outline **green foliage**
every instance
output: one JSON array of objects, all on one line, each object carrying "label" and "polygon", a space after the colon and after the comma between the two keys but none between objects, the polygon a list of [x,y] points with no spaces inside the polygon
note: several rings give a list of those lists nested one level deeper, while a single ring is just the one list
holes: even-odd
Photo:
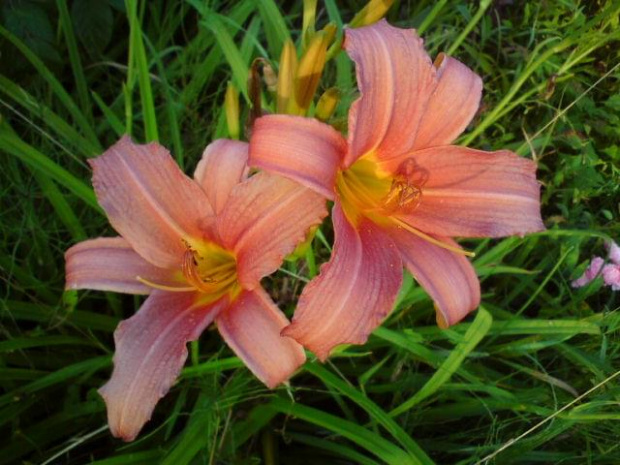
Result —
[{"label": "green foliage", "polygon": [[[484,105],[462,142],[486,150],[509,148],[537,161],[543,189],[543,213],[548,231],[523,238],[468,241],[483,288],[483,308],[465,322],[444,331],[435,326],[433,303],[408,275],[394,311],[364,346],[341,347],[325,366],[311,358],[289,385],[270,392],[252,376],[214,331],[207,331],[193,348],[191,361],[138,440],[128,445],[113,439],[107,430],[104,405],[96,391],[110,375],[114,327],[138,308],[140,299],[96,292],[64,292],[63,252],[83,238],[114,234],[93,197],[87,161],[128,130],[137,141],[160,140],[189,172],[210,140],[226,135],[222,104],[227,81],[233,80],[243,93],[253,58],[266,57],[276,70],[284,39],[300,40],[302,1],[280,8],[278,2],[169,1],[10,0],[0,6],[0,242],[1,295],[0,306],[0,463],[133,464],[274,463],[396,463],[620,463],[617,368],[620,364],[619,295],[595,282],[578,290],[569,286],[594,255],[604,255],[603,240],[620,237],[620,9],[617,1],[507,2],[420,1],[395,3],[387,18],[401,27],[420,27],[432,55],[446,49],[484,77]],[[289,264],[265,283],[284,309],[292,310],[301,286],[330,255],[328,224],[318,231],[305,259]],[[320,89],[337,86],[344,97],[331,123],[344,128],[347,108],[356,95],[353,65],[343,52],[329,62]],[[332,20],[341,27],[364,5],[358,1],[318,1],[317,30]]]}]

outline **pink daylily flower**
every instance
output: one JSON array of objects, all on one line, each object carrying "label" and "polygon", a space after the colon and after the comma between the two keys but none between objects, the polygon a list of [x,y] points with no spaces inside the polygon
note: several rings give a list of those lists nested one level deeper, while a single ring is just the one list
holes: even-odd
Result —
[{"label": "pink daylily flower", "polygon": [[403,264],[435,300],[438,324],[443,327],[455,324],[478,306],[480,301],[480,284],[466,254],[451,237],[498,237],[544,230],[540,214],[540,186],[535,177],[536,164],[509,151],[487,152],[451,145],[472,120],[479,107],[482,85],[481,78],[460,62],[442,54],[433,64],[415,31],[395,28],[383,20],[371,26],[346,31],[344,47],[356,64],[358,85],[361,95],[349,111],[349,132],[346,140],[330,126],[312,119],[283,115],[264,116],[256,121],[250,143],[250,165],[288,177],[334,201],[333,220],[336,238],[331,260],[321,269],[321,274],[304,289],[292,323],[282,333],[296,339],[324,360],[334,346],[344,343],[364,343],[370,333],[390,311],[401,284]]},{"label": "pink daylily flower", "polygon": [[72,247],[66,252],[66,289],[90,289],[149,295],[137,313],[119,324],[114,334],[116,346],[112,378],[99,390],[106,402],[110,429],[114,435],[128,441],[133,440],[150,417],[158,400],[166,394],[178,376],[187,357],[186,343],[195,339],[214,320],[224,340],[262,382],[272,388],[286,380],[306,360],[303,348],[292,339],[279,334],[289,322],[261,286],[259,279],[276,271],[283,259],[303,240],[308,229],[320,223],[327,213],[324,199],[303,186],[281,177],[262,172],[247,179],[247,143],[224,140],[216,141],[207,147],[192,179],[184,175],[165,148],[157,144],[137,145],[126,136],[92,162],[94,187],[99,201],[120,237],[87,240]]}]

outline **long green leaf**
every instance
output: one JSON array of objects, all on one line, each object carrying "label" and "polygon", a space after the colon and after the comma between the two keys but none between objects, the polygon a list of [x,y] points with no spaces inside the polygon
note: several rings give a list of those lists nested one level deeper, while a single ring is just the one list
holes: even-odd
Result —
[{"label": "long green leaf", "polygon": [[390,412],[390,416],[396,416],[410,409],[426,398],[435,393],[458,369],[468,355],[488,332],[492,323],[492,316],[481,306],[478,311],[475,319],[463,337],[463,341],[455,347],[447,358],[437,369],[435,373],[427,383],[411,398]]},{"label": "long green leaf", "polygon": [[20,50],[37,71],[47,82],[52,90],[61,102],[71,114],[76,124],[78,124],[87,138],[98,148],[98,152],[102,152],[96,135],[92,127],[87,119],[61,84],[39,58],[19,39],[0,25],[0,36],[2,36]]},{"label": "long green leaf", "polygon": [[98,204],[93,190],[66,170],[44,155],[33,147],[26,143],[16,136],[6,131],[0,131],[0,148],[14,156],[35,169],[38,170],[69,190],[91,207],[98,212],[103,213]]},{"label": "long green leaf", "polygon": [[411,456],[418,460],[416,463],[425,464],[431,464],[433,463],[427,455],[409,435],[383,410],[362,393],[336,376],[320,365],[315,363],[305,365],[305,370],[316,376],[328,386],[333,388],[345,395],[365,410],[375,421],[383,426],[405,449]]},{"label": "long green leaf", "polygon": [[417,464],[421,463],[416,458],[411,456],[404,451],[380,436],[359,425],[313,408],[302,405],[298,403],[291,403],[279,398],[274,398],[269,405],[273,408],[282,413],[296,417],[341,435],[354,442],[360,446],[378,457],[386,463],[392,465],[400,465]]},{"label": "long green leaf", "polygon": [[131,89],[132,76],[136,73],[138,81],[142,108],[145,132],[146,142],[158,141],[159,139],[153,94],[150,79],[149,68],[144,45],[141,26],[137,11],[138,0],[126,0],[127,9],[130,25],[130,60],[128,64],[129,69],[128,74],[128,80]]}]

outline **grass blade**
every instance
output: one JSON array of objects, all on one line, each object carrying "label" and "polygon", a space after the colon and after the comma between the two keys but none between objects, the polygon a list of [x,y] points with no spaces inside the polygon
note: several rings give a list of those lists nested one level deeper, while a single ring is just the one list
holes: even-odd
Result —
[{"label": "grass blade", "polygon": [[354,442],[360,446],[378,457],[386,463],[390,465],[399,465],[418,464],[422,463],[416,457],[412,457],[404,451],[378,435],[359,425],[313,408],[296,403],[291,403],[279,398],[275,398],[270,402],[271,407],[284,414],[291,415],[341,435]]},{"label": "grass blade", "polygon": [[467,356],[487,333],[491,327],[492,321],[492,316],[481,306],[478,311],[475,319],[465,334],[461,343],[459,343],[437,370],[428,382],[411,398],[389,413],[392,416],[396,416],[410,409],[426,398],[435,393],[459,368]]}]

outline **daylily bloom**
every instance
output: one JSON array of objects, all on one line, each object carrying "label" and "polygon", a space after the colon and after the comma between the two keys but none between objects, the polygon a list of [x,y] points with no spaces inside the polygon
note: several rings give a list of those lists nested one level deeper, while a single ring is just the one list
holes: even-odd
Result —
[{"label": "daylily bloom", "polygon": [[321,270],[321,274],[304,288],[292,323],[282,333],[295,338],[324,360],[335,345],[345,343],[362,343],[391,309],[402,281],[402,264],[408,269],[435,301],[438,323],[443,327],[455,324],[478,306],[480,301],[479,281],[463,250],[451,237],[498,237],[544,230],[540,214],[540,187],[535,177],[536,164],[509,151],[487,152],[451,145],[472,120],[479,107],[482,85],[481,78],[460,62],[441,53],[433,64],[415,31],[395,28],[383,20],[371,26],[346,31],[344,47],[356,64],[358,86],[362,96],[350,108],[347,141],[331,127],[316,120],[286,115],[270,115],[256,120],[250,145],[250,165],[288,177],[334,201],[333,217],[335,244],[331,259]]},{"label": "daylily bloom", "polygon": [[610,263],[605,264],[605,260],[599,256],[594,257],[582,276],[572,282],[572,287],[576,288],[583,287],[599,276],[602,276],[605,285],[610,286],[615,291],[620,290],[620,246],[616,243],[612,241],[604,243],[608,251],[608,256]]},{"label": "daylily bloom", "polygon": [[149,295],[137,313],[119,324],[114,334],[116,346],[112,378],[100,391],[106,402],[110,429],[114,435],[128,441],[134,439],[151,414],[158,400],[165,395],[178,376],[187,357],[186,343],[195,339],[214,320],[224,340],[262,382],[272,388],[284,381],[306,360],[303,348],[292,339],[279,336],[288,321],[260,285],[261,278],[276,271],[282,261],[304,239],[308,229],[320,223],[327,213],[324,199],[303,186],[281,177],[262,172],[247,179],[247,143],[219,139],[207,147],[192,179],[184,175],[165,148],[157,144],[136,145],[126,136],[92,162],[95,192],[100,203],[120,237],[100,238],[81,242],[66,251],[67,289],[90,289]]}]

